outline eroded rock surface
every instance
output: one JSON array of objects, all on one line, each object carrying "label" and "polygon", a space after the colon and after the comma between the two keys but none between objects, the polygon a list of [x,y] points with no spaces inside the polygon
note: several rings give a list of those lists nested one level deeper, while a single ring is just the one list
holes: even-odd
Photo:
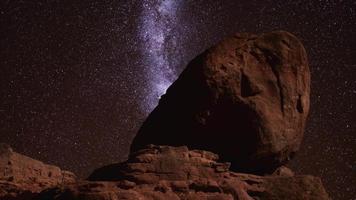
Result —
[{"label": "eroded rock surface", "polygon": [[300,41],[290,33],[282,31],[278,31],[259,35],[249,34],[237,34],[220,42],[194,59],[162,97],[159,104],[146,120],[132,143],[131,149],[132,153],[148,144],[159,144],[175,146],[185,145],[194,149],[204,149],[219,154],[222,159],[232,163],[232,168],[239,171],[259,174],[270,173],[288,161],[299,148],[303,136],[304,128],[309,109],[310,75],[306,52]]},{"label": "eroded rock surface", "polygon": [[0,144],[0,199],[8,200],[13,199],[28,199],[35,194],[40,192],[45,189],[64,184],[74,183],[76,178],[74,174],[68,171],[61,170],[60,168],[52,165],[48,165],[41,162],[15,152],[6,144]]},{"label": "eroded rock surface", "polygon": [[322,185],[320,179],[312,176],[287,176],[273,175],[264,177],[248,174],[238,173],[229,171],[229,163],[221,163],[217,162],[218,156],[210,152],[197,150],[189,150],[185,147],[156,146],[152,145],[132,155],[128,161],[124,163],[108,166],[97,170],[90,176],[89,181],[83,181],[63,187],[59,187],[48,190],[42,193],[36,200],[43,200],[47,199],[60,200],[80,200],[84,199],[97,200],[137,199],[146,200],[200,200],[205,199],[228,200],[283,200],[287,199],[294,200],[325,200],[329,198]]}]

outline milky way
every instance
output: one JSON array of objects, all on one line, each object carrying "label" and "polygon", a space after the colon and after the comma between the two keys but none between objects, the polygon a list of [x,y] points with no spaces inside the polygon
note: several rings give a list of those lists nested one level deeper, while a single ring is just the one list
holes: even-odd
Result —
[{"label": "milky way", "polygon": [[168,0],[50,1],[46,0],[26,1],[0,1],[0,141],[9,144],[18,152],[74,172],[84,178],[96,168],[126,159],[132,139],[146,117],[158,102],[160,96],[185,67],[188,62],[210,46],[234,32],[248,32],[259,33],[282,29],[293,33],[301,39],[308,53],[312,78],[311,109],[302,148],[290,165],[297,174],[309,174],[319,176],[334,200],[355,199],[356,191],[355,167],[356,163],[356,103],[356,54],[355,50],[356,42],[356,0],[330,0],[326,1],[294,0],[239,1],[235,0]]},{"label": "milky way", "polygon": [[155,107],[160,96],[164,94],[166,90],[176,77],[175,66],[178,64],[174,58],[179,55],[175,55],[178,50],[177,47],[178,38],[177,29],[177,24],[179,20],[178,13],[180,8],[183,4],[183,2],[179,0],[147,0],[143,1],[142,12],[140,18],[140,30],[139,35],[143,42],[141,47],[144,60],[146,64],[147,77],[149,85],[149,94],[147,104],[143,106],[145,110],[150,111]]}]

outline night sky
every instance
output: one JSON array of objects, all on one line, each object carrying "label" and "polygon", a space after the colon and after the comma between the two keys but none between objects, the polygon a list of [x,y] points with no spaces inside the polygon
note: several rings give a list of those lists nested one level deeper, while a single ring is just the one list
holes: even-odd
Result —
[{"label": "night sky", "polygon": [[117,0],[76,1],[56,0],[0,0],[0,142],[8,143],[18,152],[74,172],[83,177],[87,176],[92,170],[106,164],[126,160],[132,138],[145,118],[156,105],[160,96],[177,77],[187,63],[205,49],[234,32],[248,32],[259,33],[282,29],[292,32],[301,39],[308,52],[312,78],[311,111],[302,148],[290,165],[298,174],[311,174],[321,177],[330,195],[337,200],[356,199],[356,21],[356,1],[328,0],[313,1],[307,0],[260,1],[254,0],[243,1],[231,0],[133,0],[129,1]]}]

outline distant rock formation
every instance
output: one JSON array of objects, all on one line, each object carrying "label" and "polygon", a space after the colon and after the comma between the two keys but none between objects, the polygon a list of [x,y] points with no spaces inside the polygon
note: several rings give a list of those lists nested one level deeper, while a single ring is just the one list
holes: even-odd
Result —
[{"label": "distant rock formation", "polygon": [[218,200],[252,200],[256,199],[291,200],[325,200],[330,199],[325,191],[319,178],[308,176],[294,176],[289,174],[266,176],[265,177],[248,174],[237,173],[229,171],[229,163],[217,163],[218,155],[206,151],[198,150],[189,150],[185,146],[180,147],[160,146],[151,145],[146,148],[132,154],[128,161],[126,162],[105,167],[97,170],[90,176],[89,181],[80,181],[77,183],[71,184],[64,188],[58,187],[45,191],[38,196],[35,200],[77,200],[84,199],[99,200],[103,199],[107,200],[130,199],[153,200],[178,200],[182,199],[191,200],[215,199]]},{"label": "distant rock formation", "polygon": [[8,200],[11,199],[24,199],[28,200],[31,197],[45,189],[56,186],[75,182],[76,176],[71,172],[62,170],[58,167],[50,165],[45,164],[41,162],[15,152],[6,144],[0,144],[0,199]]},{"label": "distant rock formation", "polygon": [[278,31],[259,35],[249,34],[237,34],[224,40],[215,46],[209,49],[190,62],[188,66],[162,97],[159,104],[146,120],[132,143],[131,150],[133,152],[142,148],[148,144],[155,144],[177,146],[185,145],[193,149],[204,149],[219,154],[222,160],[231,162],[234,170],[257,174],[271,173],[277,168],[287,162],[299,148],[303,136],[304,128],[309,109],[310,75],[306,52],[300,41],[290,33],[282,31]]}]

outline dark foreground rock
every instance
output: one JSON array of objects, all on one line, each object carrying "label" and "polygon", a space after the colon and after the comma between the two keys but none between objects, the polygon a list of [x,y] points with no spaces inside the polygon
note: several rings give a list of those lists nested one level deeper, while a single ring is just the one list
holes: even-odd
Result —
[{"label": "dark foreground rock", "polygon": [[218,156],[210,152],[197,150],[189,150],[185,147],[154,146],[152,145],[133,154],[127,162],[104,167],[95,171],[89,178],[90,181],[83,181],[68,185],[64,187],[58,187],[45,191],[38,196],[35,200],[44,200],[48,199],[59,200],[116,200],[120,199],[163,200],[202,200],[206,199],[227,200],[283,200],[287,199],[292,200],[325,200],[329,198],[322,185],[320,179],[312,176],[292,176],[288,173],[281,175],[272,175],[263,177],[249,174],[237,173],[229,171],[229,164],[217,162]]},{"label": "dark foreground rock", "polygon": [[294,36],[287,32],[279,31],[259,35],[249,34],[238,34],[224,40],[195,58],[161,98],[159,104],[146,120],[132,143],[131,149],[132,153],[148,144],[160,144],[174,146],[186,145],[191,148],[208,150],[220,155],[222,159],[232,163],[232,168],[241,171],[258,174],[270,173],[288,161],[299,148],[303,135],[305,123],[309,109],[310,75],[306,52],[300,41]]},{"label": "dark foreground rock", "polygon": [[6,144],[0,144],[0,200],[9,200],[14,199],[18,200],[22,199],[27,200],[32,198],[35,194],[39,193],[43,190],[52,187],[64,184],[74,183],[76,178],[74,174],[68,171],[61,170],[60,168],[52,165],[48,165],[41,162],[15,152]]}]

